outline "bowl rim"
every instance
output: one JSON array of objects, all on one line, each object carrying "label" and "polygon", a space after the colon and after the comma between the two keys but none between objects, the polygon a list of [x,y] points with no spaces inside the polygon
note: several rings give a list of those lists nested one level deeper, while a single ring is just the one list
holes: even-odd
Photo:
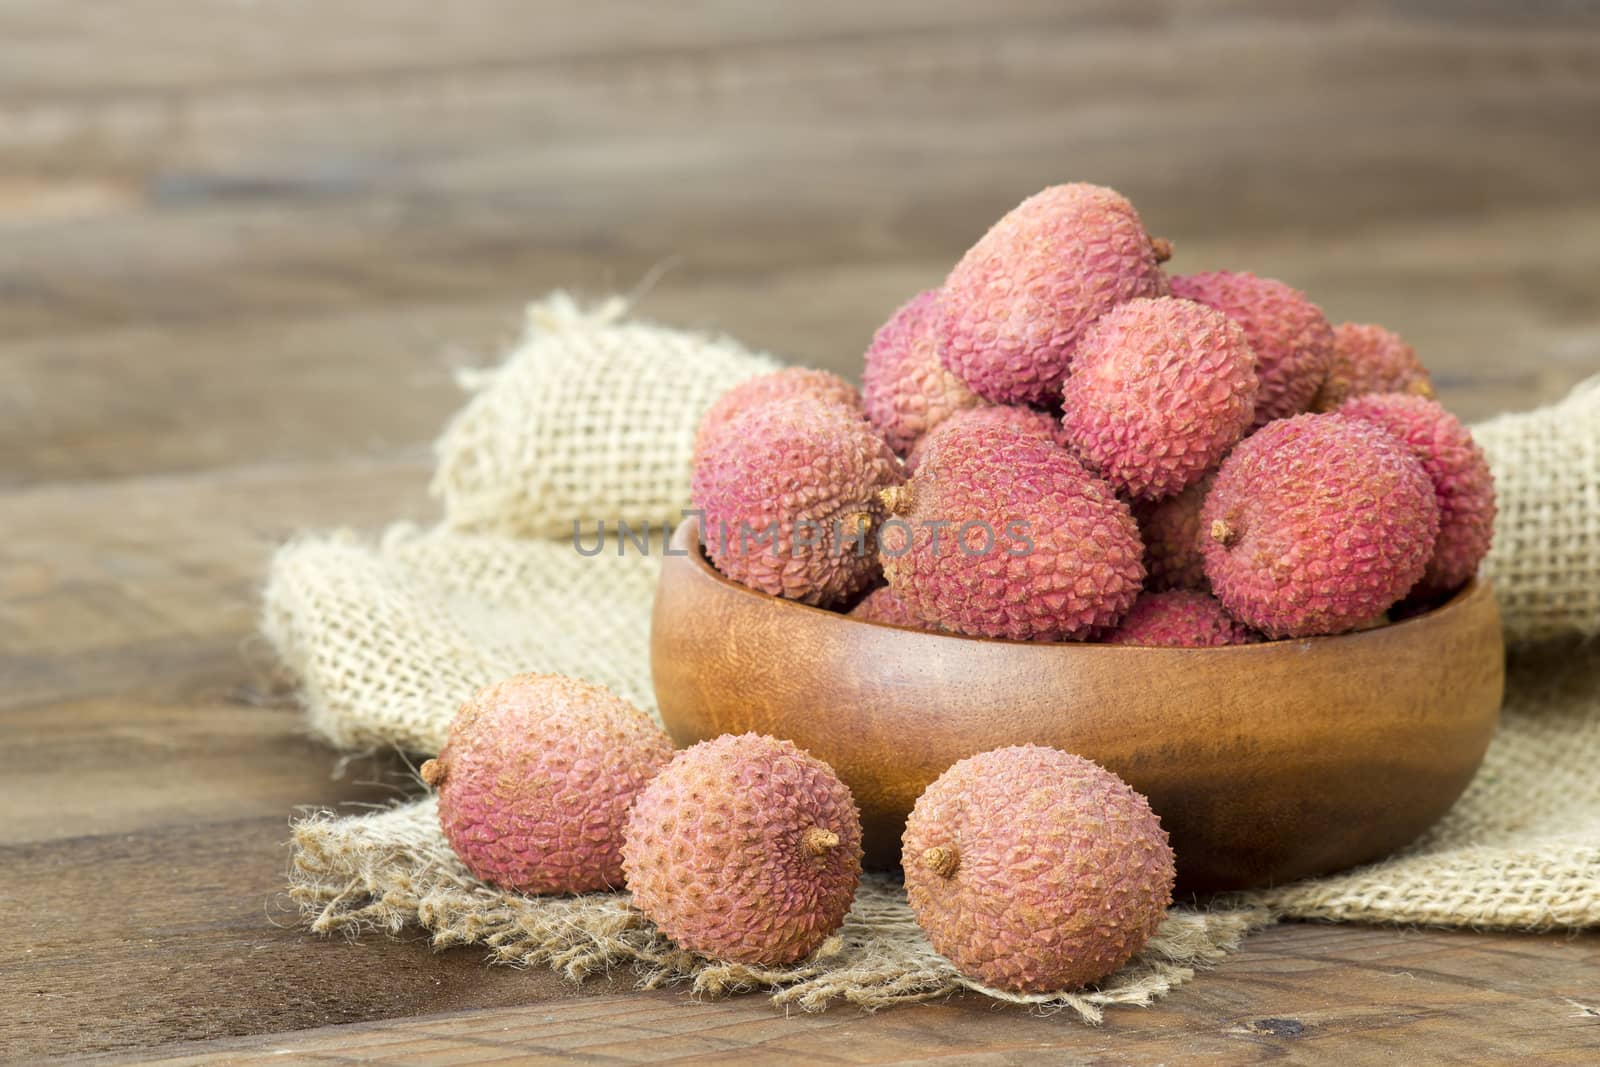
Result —
[{"label": "bowl rim", "polygon": [[1447,599],[1419,613],[1385,625],[1338,634],[1273,639],[1247,644],[1208,647],[1121,645],[1084,641],[1030,641],[934,631],[856,618],[843,613],[766,593],[742,584],[717,571],[703,550],[698,518],[692,514],[681,521],[670,538],[667,556],[688,559],[701,578],[710,580],[736,594],[775,605],[778,610],[796,611],[850,625],[897,631],[927,639],[1048,649],[1096,649],[1102,652],[1089,654],[1167,653],[1185,655],[1216,653],[1239,655],[1260,654],[1267,650],[1332,641],[1351,642],[1381,638],[1399,629],[1436,625],[1465,610],[1469,604],[1493,595],[1489,581],[1478,573]]}]

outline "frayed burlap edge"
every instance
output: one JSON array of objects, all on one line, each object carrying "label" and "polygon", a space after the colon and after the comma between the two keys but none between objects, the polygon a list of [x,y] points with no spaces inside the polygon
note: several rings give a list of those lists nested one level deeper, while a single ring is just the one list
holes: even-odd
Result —
[{"label": "frayed burlap edge", "polygon": [[430,798],[355,819],[322,812],[294,824],[290,895],[313,932],[354,937],[370,929],[395,935],[411,925],[427,930],[436,949],[475,944],[485,946],[493,963],[548,967],[575,982],[630,967],[642,989],[684,985],[697,997],[766,991],[775,1004],[815,1012],[842,1001],[867,1011],[969,991],[1043,1012],[1065,1011],[1088,1023],[1099,1023],[1107,1007],[1148,1005],[1235,950],[1245,935],[1273,920],[1265,907],[1212,912],[1174,909],[1160,930],[1131,963],[1092,989],[1037,995],[1019,995],[988,988],[962,977],[928,942],[914,920],[900,883],[884,875],[867,875],[843,927],[810,958],[788,967],[757,967],[709,960],[676,947],[633,907],[625,892],[542,898],[496,890],[473,878],[449,849],[438,829],[436,801]]},{"label": "frayed burlap edge", "polygon": [[[535,664],[605,681],[648,706],[643,649],[647,575],[551,566],[559,540],[575,515],[670,523],[687,495],[688,457],[698,413],[726,387],[773,365],[735,343],[623,321],[624,305],[615,301],[585,310],[559,294],[530,308],[528,334],[503,367],[465,379],[475,395],[441,439],[435,491],[444,506],[444,527],[427,535],[389,536],[376,550],[306,540],[279,553],[268,590],[267,634],[301,681],[313,728],[340,747],[435,751],[450,710],[474,685]],[[1096,990],[1054,997],[1015,998],[965,982],[927,946],[894,884],[870,879],[846,928],[810,961],[773,971],[709,963],[674,949],[616,894],[541,901],[498,892],[471,879],[449,853],[427,802],[350,820],[321,815],[296,825],[292,892],[313,929],[327,934],[422,927],[440,947],[484,943],[494,959],[517,965],[547,964],[573,978],[630,965],[647,985],[683,982],[704,995],[765,988],[780,1002],[815,1010],[836,999],[870,1008],[968,990],[1094,1020],[1108,1004],[1147,1004],[1225,954],[1273,914],[1374,921],[1547,926],[1593,923],[1593,896],[1570,888],[1595,866],[1592,841],[1577,841],[1559,824],[1580,784],[1539,770],[1593,766],[1572,752],[1575,694],[1562,691],[1559,716],[1530,698],[1528,717],[1498,740],[1538,741],[1513,762],[1535,772],[1530,790],[1487,774],[1430,840],[1387,864],[1280,890],[1234,912],[1176,912],[1139,960]],[[1477,429],[1502,488],[1495,548],[1488,562],[1513,643],[1600,629],[1600,443],[1600,385],[1590,383],[1553,408],[1500,418]],[[1441,868],[1429,853],[1456,833],[1488,845],[1476,863],[1448,868],[1482,891],[1465,897],[1440,891]],[[642,611],[626,626],[574,627],[574,605],[616,607],[637,601]],[[1519,792],[1546,796],[1536,828],[1522,819],[1481,818],[1501,805],[1470,802],[1504,794],[1523,813]],[[1526,846],[1536,830],[1540,847],[1515,852],[1540,891],[1506,896],[1507,843]],[[1394,892],[1398,874],[1425,891]]]}]

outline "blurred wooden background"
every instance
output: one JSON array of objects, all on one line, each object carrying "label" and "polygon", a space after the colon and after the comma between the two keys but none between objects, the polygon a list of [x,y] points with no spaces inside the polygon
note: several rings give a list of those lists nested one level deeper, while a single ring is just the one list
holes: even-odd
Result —
[{"label": "blurred wooden background", "polygon": [[[1041,185],[1081,178],[1119,187],[1178,249],[1173,270],[1244,267],[1301,285],[1337,319],[1381,320],[1415,342],[1450,405],[1471,418],[1553,398],[1600,366],[1600,16],[1580,2],[1203,3],[904,0],[783,5],[487,0],[128,0],[115,4],[0,0],[0,725],[9,759],[0,832],[0,1049],[20,1055],[133,1046],[538,1001],[517,1032],[542,1046],[631,1059],[815,1049],[854,1059],[1051,1047],[1136,1059],[1204,1049],[1265,1058],[1319,1037],[1346,1062],[1454,1040],[1509,1057],[1576,1047],[1595,1030],[1571,1005],[1596,974],[1594,940],[1283,927],[1155,1011],[1113,1015],[1113,1036],[961,1002],[865,1019],[844,1008],[818,1020],[785,1020],[754,999],[691,1011],[675,993],[636,997],[621,980],[579,1000],[550,976],[484,970],[469,949],[435,956],[418,942],[323,943],[276,923],[291,807],[391,797],[401,775],[381,760],[331,781],[334,755],[301,737],[297,711],[251,635],[265,555],[294,529],[426,516],[427,443],[458,402],[451,370],[489,362],[517,329],[521,303],[555,286],[593,295],[642,289],[641,312],[853,374],[870,332],[902,298],[933,283],[995,217]],[[597,1026],[637,1037],[601,1050]],[[293,1047],[338,1048],[338,1032]]]}]

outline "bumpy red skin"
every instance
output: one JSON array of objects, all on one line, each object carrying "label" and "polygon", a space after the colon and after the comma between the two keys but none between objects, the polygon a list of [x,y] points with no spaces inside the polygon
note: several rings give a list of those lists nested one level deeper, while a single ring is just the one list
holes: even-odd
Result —
[{"label": "bumpy red skin", "polygon": [[1160,499],[1176,494],[1217,465],[1253,423],[1259,389],[1253,352],[1241,328],[1223,312],[1191,301],[1164,297],[1132,300],[1107,312],[1091,326],[1078,346],[1071,373],[1062,388],[1063,425],[1070,445],[1087,467],[1122,492],[1140,499]]},{"label": "bumpy red skin", "polygon": [[[804,397],[770,401],[747,411],[713,436],[693,471],[691,489],[694,506],[703,513],[702,533],[708,557],[724,575],[763,592],[822,606],[847,599],[872,585],[880,575],[870,530],[858,544],[854,537],[858,515],[877,523],[883,512],[876,493],[903,480],[898,459],[865,420],[839,407]],[[757,539],[775,523],[776,535],[763,543]]]},{"label": "bumpy red skin", "polygon": [[[627,884],[636,906],[680,947],[714,958],[753,965],[786,965],[809,955],[843,923],[860,880],[862,851],[859,812],[848,790],[828,766],[790,743],[751,733],[703,742],[679,754],[641,794],[627,823],[624,851]],[[806,833],[814,828],[833,832],[838,843],[818,853],[806,847]]]},{"label": "bumpy red skin", "polygon": [[641,789],[674,755],[669,738],[646,714],[598,686],[555,675],[523,674],[485,688],[462,704],[439,756],[423,765],[423,779],[437,785],[440,824],[453,850],[476,877],[499,886],[538,895],[620,888],[623,881],[621,846],[626,815]]},{"label": "bumpy red skin", "polygon": [[1000,405],[987,405],[955,413],[933,430],[916,441],[905,456],[904,469],[907,476],[913,475],[930,445],[945,433],[968,432],[980,427],[1002,427],[1021,433],[1032,434],[1065,449],[1068,445],[1067,434],[1060,421],[1048,412],[1031,408]]},{"label": "bumpy red skin", "polygon": [[1338,414],[1312,414],[1275,422],[1243,441],[1222,465],[1201,512],[1207,575],[1215,595],[1233,617],[1274,639],[1346,632],[1382,614],[1405,595],[1422,576],[1439,531],[1439,510],[1429,476],[1409,449],[1375,426]]},{"label": "bumpy red skin", "polygon": [[899,492],[880,535],[880,554],[891,589],[923,621],[969,635],[1027,640],[1086,638],[1094,628],[1114,625],[1136,599],[1143,581],[1142,546],[1129,507],[1067,452],[1033,434],[990,427],[942,435],[929,449],[912,481]]},{"label": "bumpy red skin", "polygon": [[858,414],[864,413],[862,395],[853,385],[832,372],[802,367],[789,367],[750,379],[724,392],[704,413],[697,429],[694,453],[696,463],[713,436],[748,410],[771,401],[799,397],[808,397],[839,406]]},{"label": "bumpy red skin", "polygon": [[1209,592],[1204,566],[1204,544],[1200,522],[1200,512],[1215,475],[1211,472],[1175,496],[1158,501],[1135,501],[1133,510],[1145,548],[1144,561],[1147,572],[1146,589],[1155,592],[1180,589]]},{"label": "bumpy red skin", "polygon": [[1153,647],[1218,647],[1260,642],[1260,636],[1228,615],[1220,602],[1206,593],[1184,590],[1142,594],[1116,629],[1102,638],[1105,644]]},{"label": "bumpy red skin", "polygon": [[1171,278],[1171,295],[1196,301],[1221,311],[1240,324],[1256,357],[1256,369],[1260,384],[1253,428],[1307,411],[1332,366],[1334,340],[1333,331],[1322,311],[1301,292],[1279,281],[1244,272],[1217,271]]},{"label": "bumpy red skin", "polygon": [[908,301],[878,330],[865,354],[863,377],[864,406],[869,419],[896,452],[903,455],[913,442],[959,410],[975,407],[985,402],[940,363],[932,331],[932,312],[938,291],[929,289]]},{"label": "bumpy red skin", "polygon": [[1078,183],[1050,187],[1024,201],[1001,219],[966,254],[949,274],[936,306],[935,335],[943,364],[980,395],[998,403],[1049,404],[1057,398],[1079,339],[1091,322],[1116,304],[1137,297],[1166,294],[1166,281],[1150,238],[1131,203],[1106,187]]},{"label": "bumpy red skin", "polygon": [[926,630],[935,629],[909,609],[891,589],[885,587],[873,591],[848,613],[849,617],[868,622]]},{"label": "bumpy red skin", "polygon": [[1334,353],[1329,373],[1314,402],[1314,410],[1333,411],[1349,399],[1370,394],[1399,393],[1431,398],[1433,393],[1429,376],[1412,347],[1396,334],[1378,325],[1353,323],[1344,323],[1334,327]]},{"label": "bumpy red skin", "polygon": [[1434,487],[1439,508],[1440,528],[1433,555],[1414,594],[1423,598],[1455,590],[1475,575],[1492,542],[1496,506],[1494,482],[1486,458],[1466,427],[1442,406],[1424,397],[1391,393],[1361,396],[1343,405],[1338,413],[1376,425],[1407,445],[1421,462]]},{"label": "bumpy red skin", "polygon": [[[1166,833],[1145,799],[1112,773],[1083,758],[1049,748],[1029,745],[995,750],[962,760],[944,773],[919,797],[902,837],[905,884],[913,913],[934,947],[966,975],[992,988],[1021,993],[1050,993],[1075,989],[1111,974],[1128,962],[1161,927],[1175,881],[1175,861]],[[929,866],[929,849],[954,849],[954,868],[946,875]]]}]

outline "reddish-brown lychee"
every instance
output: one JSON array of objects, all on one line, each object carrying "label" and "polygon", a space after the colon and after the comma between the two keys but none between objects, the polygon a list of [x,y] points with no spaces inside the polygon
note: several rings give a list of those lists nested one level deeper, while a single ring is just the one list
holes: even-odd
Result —
[{"label": "reddish-brown lychee", "polygon": [[1086,759],[1051,748],[1027,745],[991,751],[960,761],[938,778],[919,798],[904,830],[902,860],[910,908],[935,949],[967,976],[989,987],[1020,993],[1051,993],[1074,989],[1103,978],[1128,963],[1164,922],[1175,880],[1175,859],[1165,831],[1145,798],[1112,773]]},{"label": "reddish-brown lychee", "polygon": [[1415,594],[1424,597],[1453,591],[1475,575],[1491,544],[1496,507],[1494,481],[1483,453],[1463,424],[1438,403],[1420,396],[1391,393],[1360,396],[1340,407],[1339,413],[1380,427],[1408,446],[1420,461],[1434,485],[1441,521],[1436,545]]},{"label": "reddish-brown lychee", "polygon": [[860,815],[849,791],[826,764],[788,742],[752,733],[702,742],[680,753],[641,793],[628,820],[623,851],[627,884],[636,906],[680,947],[714,958],[755,965],[785,965],[810,955],[844,922],[862,873]]},{"label": "reddish-brown lychee", "polygon": [[847,615],[858,620],[888,625],[920,629],[935,629],[909,609],[890,588],[884,587],[873,591],[851,610]]},{"label": "reddish-brown lychee", "polygon": [[1003,405],[986,405],[955,413],[933,430],[917,439],[905,457],[904,469],[908,477],[914,473],[928,447],[943,434],[970,432],[981,427],[1003,427],[1016,432],[1032,434],[1063,448],[1068,447],[1067,434],[1059,419],[1047,412],[1032,408]]},{"label": "reddish-brown lychee", "polygon": [[1253,352],[1238,324],[1220,311],[1188,300],[1162,297],[1131,300],[1107,312],[1091,325],[1080,342],[1062,394],[1063,423],[1070,445],[1087,466],[1121,492],[1141,499],[1159,499],[1176,494],[1219,463],[1252,424],[1259,389]]},{"label": "reddish-brown lychee", "polygon": [[674,755],[670,740],[654,720],[600,686],[552,674],[523,674],[481,689],[460,707],[439,755],[421,765],[420,776],[437,789],[440,824],[452,849],[474,875],[497,886],[540,894],[578,892],[621,887],[624,820],[639,791]]},{"label": "reddish-brown lychee", "polygon": [[762,403],[735,418],[710,439],[693,472],[691,485],[694,507],[700,511],[706,553],[719,571],[736,581],[767,593],[822,606],[844,600],[869,587],[879,576],[872,537],[883,510],[877,493],[902,481],[899,460],[863,418],[843,408],[804,396]]},{"label": "reddish-brown lychee", "polygon": [[1313,403],[1313,411],[1333,411],[1350,398],[1371,394],[1400,393],[1432,398],[1433,392],[1428,373],[1419,360],[1414,349],[1395,333],[1374,324],[1344,323],[1333,328],[1334,350],[1329,372]]},{"label": "reddish-brown lychee", "polygon": [[1117,622],[1138,595],[1143,579],[1142,548],[1131,512],[1108,485],[1088,473],[1074,457],[1035,434],[987,427],[943,434],[928,449],[911,482],[883,494],[891,515],[883,524],[879,547],[885,574],[896,595],[924,621],[970,635],[1030,640],[1076,638]]},{"label": "reddish-brown lychee", "polygon": [[1432,483],[1419,461],[1406,446],[1372,424],[1339,414],[1311,414],[1274,422],[1240,443],[1220,469],[1201,512],[1207,575],[1213,591],[1232,617],[1273,638],[1343,633],[1387,611],[1421,578],[1439,532],[1439,512]]},{"label": "reddish-brown lychee", "polygon": [[1254,643],[1261,640],[1260,636],[1228,615],[1220,602],[1208,594],[1189,590],[1172,590],[1167,592],[1145,593],[1134,604],[1117,628],[1105,635],[1102,641],[1107,644],[1154,647],[1215,647]]},{"label": "reddish-brown lychee", "polygon": [[1211,472],[1176,495],[1159,501],[1135,501],[1133,510],[1145,548],[1144,561],[1148,576],[1145,588],[1157,592],[1175,589],[1209,591],[1204,569],[1204,539],[1200,523],[1200,512],[1215,475]]},{"label": "reddish-brown lychee", "polygon": [[696,461],[713,435],[748,410],[771,401],[799,397],[808,397],[844,408],[858,414],[864,413],[861,392],[837,374],[823,370],[801,367],[788,367],[752,378],[724,392],[702,416],[697,429],[694,450]]},{"label": "reddish-brown lychee", "polygon": [[1132,205],[1113,189],[1079,183],[1050,187],[1024,201],[995,224],[962,258],[948,277],[936,305],[935,336],[943,364],[980,395],[998,403],[1049,404],[1057,398],[1080,336],[1092,321],[1117,304],[1134,297],[1163,295],[1167,286],[1159,264],[1171,250],[1165,242],[1153,242]]},{"label": "reddish-brown lychee", "polygon": [[1220,271],[1172,277],[1171,294],[1211,306],[1238,322],[1255,354],[1260,387],[1253,426],[1258,428],[1268,422],[1305,412],[1328,373],[1333,358],[1334,334],[1322,311],[1300,291],[1281,282],[1245,272]]},{"label": "reddish-brown lychee", "polygon": [[929,289],[908,301],[878,330],[865,354],[863,377],[864,406],[868,417],[896,453],[904,455],[912,443],[957,411],[976,407],[985,402],[940,363],[932,331],[932,312],[938,291]]}]

